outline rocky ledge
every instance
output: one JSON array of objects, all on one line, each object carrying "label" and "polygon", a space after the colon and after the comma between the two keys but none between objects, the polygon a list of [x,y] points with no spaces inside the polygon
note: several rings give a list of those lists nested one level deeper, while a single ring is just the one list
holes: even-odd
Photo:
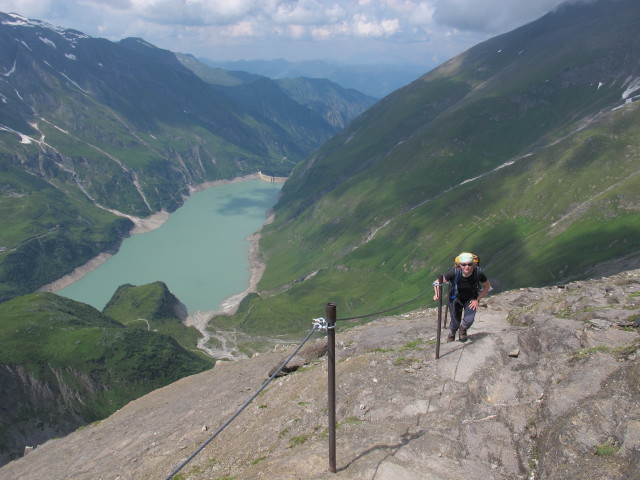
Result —
[{"label": "rocky ledge", "polygon": [[[322,337],[311,341],[293,363],[306,364],[277,379],[175,477],[183,479],[421,479],[472,480],[503,479],[552,480],[603,479],[618,480],[638,478],[640,467],[640,374],[638,355],[640,314],[640,271],[629,271],[607,278],[578,282],[559,287],[521,289],[489,297],[479,312],[468,341],[441,344],[439,360],[435,360],[436,311],[432,309],[378,319],[368,325],[337,329],[337,474],[329,473],[327,426],[327,372]],[[107,419],[35,448],[26,456],[0,468],[1,479],[163,479],[229,418],[256,390],[293,347],[283,347],[269,353],[233,362],[221,362],[211,370],[182,380],[134,401]]]}]

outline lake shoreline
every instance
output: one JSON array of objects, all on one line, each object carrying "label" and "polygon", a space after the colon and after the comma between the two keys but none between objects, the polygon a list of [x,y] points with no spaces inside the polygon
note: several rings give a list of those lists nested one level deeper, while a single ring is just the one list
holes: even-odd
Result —
[{"label": "lake shoreline", "polygon": [[[62,277],[39,288],[38,292],[48,292],[55,293],[67,287],[80,280],[89,273],[99,267],[110,258],[113,254],[102,252],[84,264],[77,267],[70,273]],[[150,232],[162,226],[169,218],[170,214],[166,211],[162,211],[145,218],[136,217],[120,214],[133,221],[134,227],[130,230],[129,235],[135,235]],[[214,187],[245,181],[259,179],[259,173],[244,176],[231,179],[220,180],[204,182],[194,186],[189,186],[190,195]],[[250,249],[249,260],[251,273],[250,288],[253,281],[256,285],[260,278],[264,268],[257,259],[258,257],[257,252],[252,254],[252,249],[256,249],[259,238],[254,242],[251,238],[247,239],[252,242]],[[259,271],[257,280],[253,280],[254,274],[254,269]],[[237,301],[238,304],[244,296]]]},{"label": "lake shoreline", "polygon": [[[197,343],[198,348],[217,360],[223,359],[232,361],[241,358],[245,358],[245,355],[237,353],[235,348],[210,348],[209,339],[213,337],[220,339],[227,336],[229,332],[217,331],[213,333],[207,329],[210,320],[216,316],[229,316],[235,314],[242,300],[250,293],[257,292],[257,285],[261,278],[266,266],[262,260],[259,252],[260,230],[245,239],[250,242],[248,258],[249,262],[248,269],[250,273],[249,283],[246,289],[241,293],[230,296],[223,300],[217,310],[209,311],[199,311],[189,314],[183,320],[184,324],[195,328],[202,334]],[[274,218],[274,213],[271,209],[263,226],[271,223]],[[224,344],[231,339],[225,339]]]}]

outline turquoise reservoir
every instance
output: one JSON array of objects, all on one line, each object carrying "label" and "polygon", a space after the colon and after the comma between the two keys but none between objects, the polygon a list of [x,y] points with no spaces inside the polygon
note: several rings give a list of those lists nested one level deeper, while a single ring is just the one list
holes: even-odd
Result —
[{"label": "turquoise reservoir", "polygon": [[190,314],[217,310],[224,299],[242,292],[248,287],[250,276],[248,255],[250,244],[247,237],[256,232],[265,223],[267,210],[275,205],[281,185],[257,180],[249,180],[215,187],[195,193],[160,227],[155,230],[125,239],[118,253],[81,279],[56,293],[69,298],[89,304],[101,311],[119,286],[123,284],[142,285],[160,280],[166,283],[172,293],[185,304]]}]

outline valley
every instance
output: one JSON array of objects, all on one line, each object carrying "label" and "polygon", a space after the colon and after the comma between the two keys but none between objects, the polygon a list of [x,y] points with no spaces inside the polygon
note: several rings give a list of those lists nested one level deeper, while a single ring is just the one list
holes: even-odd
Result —
[{"label": "valley", "polygon": [[[448,468],[468,478],[593,478],[621,480],[637,466],[637,376],[637,270],[640,266],[640,72],[636,51],[640,36],[640,9],[636,0],[601,0],[566,4],[534,21],[486,40],[378,100],[323,79],[279,79],[209,67],[134,37],[115,42],[0,12],[0,307],[0,373],[7,410],[0,418],[2,463],[21,456],[25,445],[43,445],[27,456],[2,468],[16,479],[57,459],[62,470],[78,463],[76,442],[100,446],[126,475],[160,475],[201,439],[212,420],[221,420],[245,395],[247,377],[261,383],[266,371],[333,301],[347,318],[404,305],[368,336],[365,324],[346,327],[340,367],[347,385],[339,416],[355,423],[342,425],[352,436],[342,465],[344,478],[373,478],[378,471],[395,479],[435,464],[434,479]],[[215,312],[185,312],[183,295],[157,278],[115,284],[97,308],[50,292],[116,254],[133,233],[159,226],[204,186],[260,176],[285,178],[268,221],[251,239],[251,275]],[[261,472],[288,471],[309,478],[324,478],[320,360],[278,382],[286,391],[269,390],[250,415],[249,432],[262,432],[260,456],[242,450],[249,439],[237,435],[240,461],[224,450],[203,461],[189,476],[260,478]],[[404,302],[426,291],[460,251],[477,252],[492,285],[485,327],[469,346],[448,345],[444,362],[431,362],[433,302],[430,298],[418,307]],[[162,443],[145,424],[129,420],[158,414],[161,421],[193,399],[184,431],[174,424]],[[463,446],[472,454],[456,463],[446,452]],[[474,351],[467,377],[459,371],[460,357]],[[296,416],[291,422],[270,406],[288,404]],[[622,404],[626,420],[598,409]],[[303,450],[313,460],[293,466],[295,449]],[[364,432],[372,441],[360,449],[356,439]],[[90,475],[101,476],[101,462],[92,462]],[[396,321],[395,338],[383,338]],[[565,418],[565,405],[580,406]],[[244,205],[237,201],[228,211],[241,211]],[[115,452],[129,454],[124,465]],[[569,446],[558,432],[571,434]],[[171,264],[169,255],[154,263]]]},{"label": "valley", "polygon": [[[634,40],[618,33],[623,25],[636,32],[637,6],[623,0],[611,11],[603,1],[584,6],[567,6],[536,21],[475,46],[378,102],[294,169],[275,208],[275,221],[265,229],[259,246],[268,263],[258,288],[260,296],[247,299],[245,308],[230,318],[212,319],[221,328],[232,326],[249,331],[292,331],[299,327],[275,318],[309,316],[316,306],[331,301],[349,306],[349,316],[408,299],[439,274],[449,269],[457,251],[478,252],[496,290],[569,282],[599,274],[605,275],[640,266],[640,228],[638,102],[627,101],[633,96],[640,73],[630,54]],[[595,33],[598,42],[588,41]]]}]

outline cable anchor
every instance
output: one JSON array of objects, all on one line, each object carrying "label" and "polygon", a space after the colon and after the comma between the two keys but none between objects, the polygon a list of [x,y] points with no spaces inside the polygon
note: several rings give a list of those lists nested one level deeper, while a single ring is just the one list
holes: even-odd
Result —
[{"label": "cable anchor", "polygon": [[328,323],[325,318],[320,317],[320,318],[313,319],[313,325],[316,330],[323,330],[334,329],[335,326],[329,326]]}]

